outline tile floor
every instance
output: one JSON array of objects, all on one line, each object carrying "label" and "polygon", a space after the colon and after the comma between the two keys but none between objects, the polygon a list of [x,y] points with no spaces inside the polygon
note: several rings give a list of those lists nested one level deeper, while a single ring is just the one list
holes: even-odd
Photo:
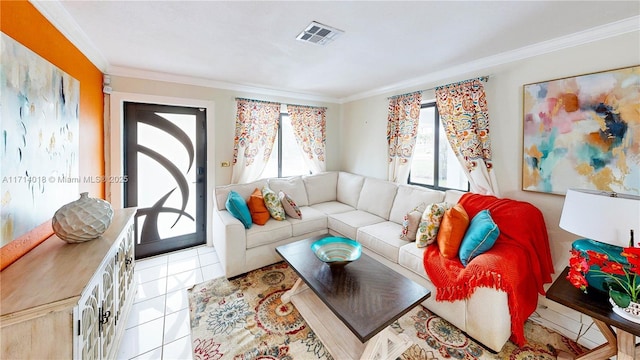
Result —
[{"label": "tile floor", "polygon": [[[137,283],[137,292],[117,359],[177,359],[192,359],[187,291],[190,286],[224,275],[216,253],[213,247],[202,246],[137,261],[135,267],[135,275]],[[543,325],[556,330],[590,348],[597,344],[603,343],[604,339],[597,329],[588,329],[596,333],[589,336],[588,330],[582,337],[582,331],[575,332],[571,331],[575,326],[557,325],[563,323],[556,321],[547,321],[548,318],[557,318],[558,314],[549,317],[547,306],[541,306],[532,318],[540,320]]]},{"label": "tile floor", "polygon": [[135,274],[137,285],[137,292],[120,347],[118,359],[192,359],[187,291],[190,286],[224,275],[214,247],[202,246],[136,261]]}]

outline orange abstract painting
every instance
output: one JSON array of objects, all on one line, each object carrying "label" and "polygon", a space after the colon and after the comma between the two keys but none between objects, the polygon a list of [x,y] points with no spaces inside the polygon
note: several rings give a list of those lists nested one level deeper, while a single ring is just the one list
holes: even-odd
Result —
[{"label": "orange abstract painting", "polygon": [[574,188],[610,191],[625,194],[640,195],[640,66],[632,67],[525,85],[523,91],[524,95],[523,156],[523,189],[556,194],[565,194],[567,189]]}]

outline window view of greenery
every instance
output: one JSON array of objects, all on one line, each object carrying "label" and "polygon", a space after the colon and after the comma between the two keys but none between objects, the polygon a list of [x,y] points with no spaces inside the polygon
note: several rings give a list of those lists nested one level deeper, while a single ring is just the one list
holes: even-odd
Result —
[{"label": "window view of greenery", "polygon": [[422,105],[416,143],[409,180],[410,184],[423,185],[439,189],[441,188],[467,191],[469,188],[467,179],[460,164],[453,151],[446,137],[444,128],[441,124],[435,103],[428,103]]},{"label": "window view of greenery", "polygon": [[304,160],[301,150],[296,141],[290,118],[287,114],[281,114],[278,135],[276,140],[269,160],[262,174],[262,178],[275,177],[285,177],[299,175],[309,174],[310,172]]}]

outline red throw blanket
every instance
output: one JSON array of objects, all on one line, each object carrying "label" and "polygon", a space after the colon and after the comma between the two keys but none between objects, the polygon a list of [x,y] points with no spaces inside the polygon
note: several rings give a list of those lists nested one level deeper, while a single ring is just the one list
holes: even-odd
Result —
[{"label": "red throw blanket", "polygon": [[551,283],[553,268],[545,222],[540,210],[529,203],[483,195],[467,193],[462,196],[459,202],[464,208],[471,219],[481,210],[488,209],[492,218],[499,228],[500,234],[495,244],[489,251],[472,259],[465,269],[459,259],[450,260],[440,256],[437,245],[428,246],[424,253],[424,263],[425,271],[436,288],[436,301],[452,301],[470,298],[477,287],[489,287],[501,290],[507,293],[511,320],[511,340],[520,347],[527,343],[524,334],[524,323],[537,307],[538,294],[545,294],[543,283]]}]

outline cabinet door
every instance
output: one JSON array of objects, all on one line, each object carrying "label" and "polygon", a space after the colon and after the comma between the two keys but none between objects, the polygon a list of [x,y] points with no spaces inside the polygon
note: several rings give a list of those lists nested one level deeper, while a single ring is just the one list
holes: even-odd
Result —
[{"label": "cabinet door", "polygon": [[74,353],[74,357],[80,359],[87,359],[96,360],[100,359],[100,322],[101,282],[91,282],[88,286],[80,300],[77,310],[77,317],[76,322],[78,326],[78,336],[76,337],[76,347],[77,351]]},{"label": "cabinet door", "polygon": [[127,285],[126,287],[129,292],[134,284],[134,276],[135,256],[134,252],[135,246],[135,239],[134,224],[132,223],[128,229],[125,237],[123,241],[126,245],[126,255],[125,259],[126,263],[126,281]]},{"label": "cabinet door", "polygon": [[129,296],[130,296],[134,278],[133,276],[134,264],[134,240],[133,223],[128,229],[118,247],[118,290],[118,302],[116,320],[116,324],[120,321],[123,308]]},{"label": "cabinet door", "polygon": [[102,272],[102,297],[100,313],[102,357],[106,357],[109,353],[110,347],[114,340],[116,328],[115,320],[116,310],[116,258],[115,254],[110,256],[108,261]]},{"label": "cabinet door", "polygon": [[89,284],[82,293],[79,303],[74,309],[74,359],[98,359],[114,358],[117,354],[117,341],[122,338],[118,331],[124,332],[124,324],[118,323],[126,305],[131,306],[135,282],[133,277],[134,253],[134,237],[133,222],[131,218],[123,235],[115,241]]}]

